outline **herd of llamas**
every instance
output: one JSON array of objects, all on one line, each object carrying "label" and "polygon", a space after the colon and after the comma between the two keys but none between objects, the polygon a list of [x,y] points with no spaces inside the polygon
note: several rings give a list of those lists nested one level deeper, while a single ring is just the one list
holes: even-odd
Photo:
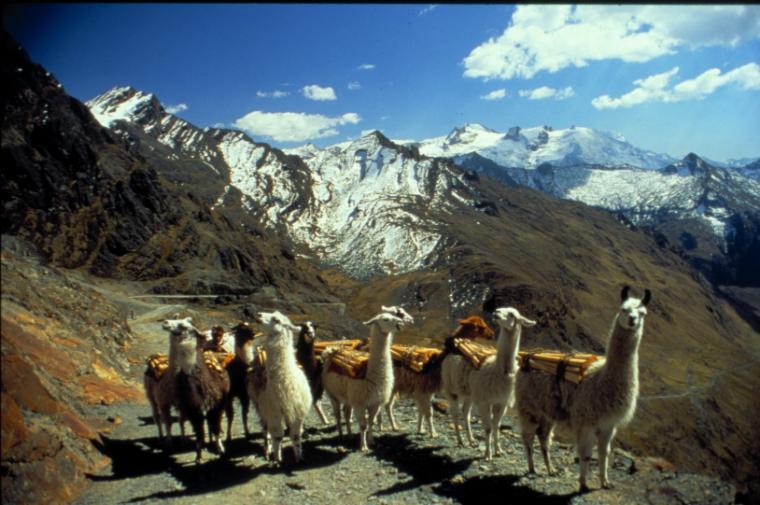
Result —
[{"label": "herd of llamas", "polygon": [[230,442],[235,398],[240,402],[245,436],[249,435],[248,413],[251,402],[263,427],[265,458],[280,464],[282,442],[286,428],[297,463],[304,458],[301,439],[306,415],[314,407],[324,425],[329,423],[319,403],[325,392],[331,404],[339,436],[343,438],[343,424],[349,436],[354,413],[359,422],[359,450],[368,451],[373,445],[373,432],[383,406],[392,428],[397,429],[392,405],[397,396],[413,399],[418,411],[418,432],[424,433],[423,420],[431,437],[435,437],[432,402],[435,393],[447,398],[458,445],[465,445],[460,430],[462,418],[469,445],[477,447],[470,425],[471,408],[474,404],[485,432],[485,458],[489,460],[502,453],[499,437],[501,420],[507,408],[516,407],[529,471],[534,474],[533,440],[537,435],[547,472],[555,475],[549,451],[555,426],[562,422],[573,435],[580,466],[579,483],[581,492],[588,490],[587,477],[593,446],[597,446],[601,487],[610,487],[607,471],[611,444],[617,430],[629,423],[634,415],[638,393],[638,351],[651,294],[647,289],[643,298],[631,297],[628,285],[621,291],[621,304],[612,321],[605,359],[595,362],[586,379],[576,383],[545,372],[518,366],[517,355],[523,328],[537,324],[512,307],[497,308],[491,317],[498,329],[495,352],[477,368],[451,345],[455,338],[494,338],[494,332],[478,317],[467,318],[447,339],[443,351],[419,373],[394,362],[391,355],[392,335],[415,321],[402,307],[382,307],[379,313],[364,323],[369,331],[366,371],[360,378],[342,373],[330,362],[341,348],[330,345],[319,356],[314,352],[315,328],[310,322],[297,325],[279,311],[257,313],[255,321],[264,334],[257,334],[249,323],[241,323],[233,328],[235,352],[222,365],[209,363],[205,335],[194,327],[191,318],[165,320],[162,326],[169,334],[168,369],[158,378],[149,367],[143,380],[160,438],[170,445],[172,437],[172,409],[179,411],[179,422],[184,436],[184,421],[189,421],[196,437],[196,463],[201,462],[206,428],[214,451],[224,454],[222,416],[227,416],[226,440]]}]

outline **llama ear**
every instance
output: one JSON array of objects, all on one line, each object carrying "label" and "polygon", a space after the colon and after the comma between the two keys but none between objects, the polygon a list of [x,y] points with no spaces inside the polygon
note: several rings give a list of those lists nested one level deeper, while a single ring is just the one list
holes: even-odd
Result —
[{"label": "llama ear", "polygon": [[645,293],[641,303],[643,306],[647,306],[648,304],[651,300],[651,292],[649,289],[645,289]]},{"label": "llama ear", "polygon": [[367,321],[363,322],[363,325],[368,326],[373,323],[379,320],[380,316],[378,315],[374,316],[374,317]]},{"label": "llama ear", "polygon": [[622,288],[621,295],[621,301],[624,302],[628,299],[628,295],[630,288],[630,286],[626,285]]},{"label": "llama ear", "polygon": [[519,319],[521,326],[526,327],[531,327],[536,325],[536,321],[528,319],[523,316],[519,316]]}]

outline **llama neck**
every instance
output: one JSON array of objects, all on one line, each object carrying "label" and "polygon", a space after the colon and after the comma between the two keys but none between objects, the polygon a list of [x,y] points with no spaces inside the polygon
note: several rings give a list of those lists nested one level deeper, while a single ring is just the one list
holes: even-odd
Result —
[{"label": "llama neck", "polygon": [[392,333],[390,332],[385,335],[381,332],[377,324],[370,325],[370,342],[369,359],[367,365],[367,377],[380,377],[385,375],[386,371],[392,367],[390,349],[392,338]]},{"label": "llama neck", "polygon": [[619,326],[617,318],[613,322],[613,327],[609,341],[606,356],[606,361],[602,372],[608,377],[614,377],[621,380],[628,380],[634,382],[638,380],[638,349],[641,338],[643,327],[641,327],[637,330],[627,330]]},{"label": "llama neck", "polygon": [[235,349],[235,354],[238,360],[242,362],[247,365],[250,365],[253,361],[254,356],[253,353],[253,346],[251,340],[241,345],[236,344]]},{"label": "llama neck", "polygon": [[296,349],[296,357],[298,362],[304,367],[310,366],[314,360],[313,347],[313,343],[309,344],[303,341],[304,340],[299,340]]},{"label": "llama neck", "polygon": [[177,364],[177,371],[181,370],[188,374],[190,374],[198,362],[199,359],[203,361],[202,353],[202,349],[199,349],[195,341],[190,339],[186,339],[177,346],[176,360]]},{"label": "llama neck", "polygon": [[497,353],[496,362],[498,371],[505,374],[514,374],[517,368],[516,359],[517,353],[519,346],[522,328],[519,324],[515,324],[515,327],[511,330],[507,330],[503,327],[500,328],[497,344]]},{"label": "llama neck", "polygon": [[296,370],[297,367],[295,354],[292,347],[292,336],[288,333],[282,333],[273,338],[268,339],[265,345],[267,356],[267,375],[284,375]]},{"label": "llama neck", "polygon": [[176,338],[172,335],[170,338],[170,346],[168,356],[169,368],[169,372],[176,372],[179,368],[179,343]]}]

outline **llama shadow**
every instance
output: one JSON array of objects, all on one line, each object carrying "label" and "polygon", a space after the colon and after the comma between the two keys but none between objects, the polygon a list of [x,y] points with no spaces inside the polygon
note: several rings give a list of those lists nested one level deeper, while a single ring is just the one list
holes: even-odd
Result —
[{"label": "llama shadow", "polygon": [[397,483],[388,488],[375,492],[375,496],[388,495],[405,491],[441,481],[466,470],[474,460],[474,458],[456,460],[446,455],[435,453],[440,449],[445,449],[445,446],[427,447],[420,447],[413,441],[409,439],[409,434],[387,434],[376,437],[376,444],[373,452],[378,459],[392,463],[395,468],[410,475],[413,479]]},{"label": "llama shadow", "polygon": [[484,503],[508,500],[515,503],[526,503],[542,505],[568,505],[573,498],[579,495],[579,492],[561,495],[548,495],[526,486],[515,485],[522,477],[511,475],[480,475],[465,480],[459,483],[453,483],[447,480],[432,489],[436,494],[450,498],[463,505],[479,505]]},{"label": "llama shadow", "polygon": [[420,447],[406,434],[400,435],[387,435],[381,438],[374,451],[378,458],[392,463],[398,470],[412,476],[409,480],[397,483],[388,488],[375,492],[375,496],[388,495],[413,489],[424,486],[431,486],[430,491],[440,496],[448,497],[459,503],[478,505],[491,501],[498,502],[508,499],[518,503],[527,503],[545,505],[567,505],[577,493],[561,495],[548,495],[526,486],[516,485],[522,476],[508,475],[485,476],[479,475],[454,484],[450,480],[452,476],[461,475],[480,457],[471,457],[456,459],[448,455],[436,453],[440,450],[447,451],[450,447],[443,445],[428,447]]},{"label": "llama shadow", "polygon": [[[162,451],[161,441],[154,437],[138,439],[111,439],[102,435],[102,442],[94,442],[100,452],[111,459],[112,474],[107,476],[87,475],[92,481],[115,481],[165,473],[169,474],[182,485],[182,489],[157,492],[149,495],[132,498],[129,503],[158,499],[173,498],[206,494],[243,484],[263,474],[283,473],[290,476],[297,472],[335,464],[348,455],[319,448],[314,442],[305,441],[303,445],[305,461],[296,464],[289,445],[283,448],[283,463],[277,467],[263,460],[263,445],[241,437],[235,438],[227,445],[224,456],[219,456],[204,450],[204,461],[197,466],[194,461],[180,462],[171,453]],[[188,438],[185,451],[194,453],[194,442]]]}]

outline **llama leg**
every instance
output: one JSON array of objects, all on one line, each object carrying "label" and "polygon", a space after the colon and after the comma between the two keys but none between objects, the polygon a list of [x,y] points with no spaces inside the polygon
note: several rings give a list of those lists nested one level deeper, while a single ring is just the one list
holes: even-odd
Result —
[{"label": "llama leg", "polygon": [[520,416],[521,434],[528,464],[528,474],[536,474],[533,459],[533,449],[532,447],[534,438],[539,424],[530,416],[525,415]]},{"label": "llama leg", "polygon": [[612,488],[611,484],[608,480],[608,459],[611,449],[611,443],[617,430],[614,427],[610,429],[600,430],[597,436],[599,461],[599,474],[601,486],[606,489]]},{"label": "llama leg", "polygon": [[164,425],[165,429],[164,445],[170,445],[172,441],[172,435],[171,431],[172,423],[171,410],[171,406],[169,405],[160,408],[160,415],[161,421]]},{"label": "llama leg", "polygon": [[592,451],[595,440],[593,430],[583,427],[578,429],[576,436],[576,446],[579,459],[580,468],[579,481],[579,492],[588,492],[589,488],[587,484],[587,479],[588,469],[591,459]]},{"label": "llama leg", "polygon": [[282,440],[284,435],[284,430],[281,419],[276,421],[270,424],[270,432],[272,436],[272,455],[275,462],[279,464],[282,460],[281,451]]},{"label": "llama leg", "polygon": [[[240,397],[242,415],[244,431],[245,436],[247,439],[250,435],[250,432],[248,424],[248,418],[250,407],[250,400],[246,393]],[[229,402],[232,404],[232,401]]]},{"label": "llama leg", "polygon": [[492,460],[492,435],[493,425],[490,405],[486,403],[478,403],[477,406],[478,411],[485,433],[485,460]]},{"label": "llama leg", "polygon": [[349,436],[352,434],[352,409],[350,405],[346,404],[343,408],[343,412],[345,420],[347,432]]},{"label": "llama leg", "polygon": [[432,438],[436,438],[437,434],[434,427],[433,418],[433,414],[432,397],[426,399],[426,403],[425,407],[427,415],[427,419],[429,431],[429,436]]},{"label": "llama leg", "polygon": [[399,431],[399,427],[395,419],[393,406],[397,397],[397,393],[392,393],[391,397],[386,407],[392,430],[395,431]]},{"label": "llama leg", "polygon": [[[179,422],[181,434],[182,438],[186,436],[185,422],[186,420],[181,411],[179,414]],[[171,425],[171,420],[170,422],[170,427]]]},{"label": "llama leg", "polygon": [[335,416],[337,427],[338,435],[341,440],[343,436],[343,428],[341,418],[341,410],[340,405],[338,401],[332,397],[328,397],[333,408],[334,418]]},{"label": "llama leg", "polygon": [[417,415],[418,413],[417,428],[417,434],[424,434],[423,421],[425,417],[426,410],[426,406],[423,398],[418,397],[420,396],[415,396],[414,400],[416,405]]},{"label": "llama leg", "polygon": [[[223,428],[222,419],[224,408],[218,408],[209,414],[209,432],[213,433],[216,445],[216,449],[221,456],[225,451],[224,445],[222,441],[223,437]],[[229,438],[229,431],[228,436]]]},{"label": "llama leg", "polygon": [[471,419],[472,403],[471,399],[467,398],[464,402],[463,410],[464,414],[465,425],[468,441],[471,447],[477,447],[478,444],[474,437],[472,433],[471,424]]},{"label": "llama leg", "polygon": [[449,403],[452,421],[454,426],[458,445],[459,447],[463,447],[464,445],[460,432],[459,424],[460,416],[458,400],[455,396],[451,395],[447,395],[447,399]]},{"label": "llama leg", "polygon": [[557,473],[553,467],[551,462],[550,451],[553,436],[554,424],[550,421],[545,419],[540,422],[538,434],[541,449],[547,472],[551,476],[557,475]]},{"label": "llama leg", "polygon": [[360,430],[360,449],[363,453],[368,451],[367,436],[367,408],[360,408],[357,414],[359,422]]},{"label": "llama leg", "polygon": [[380,405],[374,405],[368,408],[369,417],[369,421],[367,438],[367,442],[368,446],[374,445],[374,439],[373,428],[374,420],[378,413],[380,409]]},{"label": "llama leg", "polygon": [[320,400],[316,400],[314,403],[314,407],[323,425],[327,425],[328,424],[328,420],[325,415],[321,406]]},{"label": "llama leg", "polygon": [[493,442],[496,456],[500,456],[502,452],[502,448],[500,442],[500,431],[501,421],[507,408],[506,404],[497,404],[492,406],[492,435],[494,439]]},{"label": "llama leg", "polygon": [[200,464],[202,460],[202,449],[204,444],[205,438],[204,425],[204,421],[202,417],[198,418],[191,419],[191,423],[194,429],[196,437],[196,456],[195,463]]},{"label": "llama leg", "polygon": [[296,420],[290,425],[288,429],[291,440],[293,446],[294,458],[296,463],[300,462],[303,458],[302,441],[301,437],[302,435],[303,425],[303,421]]},{"label": "llama leg", "polygon": [[159,408],[156,399],[152,397],[149,398],[151,407],[152,415],[154,423],[157,427],[159,435],[159,440],[163,440],[164,436],[161,415],[160,417]]},{"label": "llama leg", "polygon": [[234,417],[234,406],[231,400],[225,407],[227,422],[227,435],[226,433],[227,442],[230,443],[231,441],[232,425]]}]

